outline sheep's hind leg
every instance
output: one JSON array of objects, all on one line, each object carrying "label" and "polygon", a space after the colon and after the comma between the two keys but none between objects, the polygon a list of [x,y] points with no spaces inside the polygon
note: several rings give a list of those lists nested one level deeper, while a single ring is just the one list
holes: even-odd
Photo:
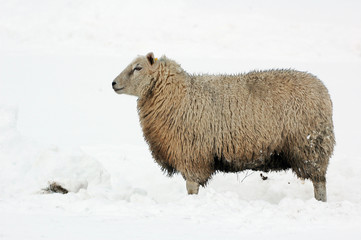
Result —
[{"label": "sheep's hind leg", "polygon": [[326,202],[327,200],[326,183],[325,181],[319,182],[313,181],[314,191],[314,193],[315,199],[321,201]]},{"label": "sheep's hind leg", "polygon": [[188,180],[186,180],[186,187],[189,195],[190,194],[198,194],[199,188],[199,183]]}]

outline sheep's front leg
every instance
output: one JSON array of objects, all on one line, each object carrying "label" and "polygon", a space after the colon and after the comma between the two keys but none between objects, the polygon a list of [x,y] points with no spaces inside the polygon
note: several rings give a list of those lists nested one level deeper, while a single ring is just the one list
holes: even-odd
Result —
[{"label": "sheep's front leg", "polygon": [[186,187],[189,195],[190,194],[198,194],[199,188],[199,183],[188,180],[186,180]]},{"label": "sheep's front leg", "polygon": [[320,182],[313,181],[314,191],[314,193],[315,199],[321,201],[326,202],[327,200],[326,185],[326,181]]}]

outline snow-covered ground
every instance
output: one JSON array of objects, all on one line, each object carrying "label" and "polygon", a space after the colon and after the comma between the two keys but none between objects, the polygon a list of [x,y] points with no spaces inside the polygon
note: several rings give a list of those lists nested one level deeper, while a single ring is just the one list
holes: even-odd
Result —
[{"label": "snow-covered ground", "polygon": [[[116,1],[74,0],[56,1],[34,0],[0,0],[0,239],[236,239],[252,237],[258,239],[323,239],[359,239],[361,232],[361,157],[358,152],[361,145],[361,2],[356,0],[332,1],[321,0],[229,1]],[[165,177],[153,160],[143,139],[138,120],[135,97],[116,95],[111,88],[112,79],[138,54],[145,54],[149,51],[175,59],[189,72],[230,73],[246,72],[255,69],[292,68],[311,72],[319,77],[329,89],[334,105],[334,120],[337,145],[328,170],[328,203],[320,203],[313,199],[312,183],[298,179],[290,172],[266,174],[269,178],[264,182],[257,172],[246,171],[238,174],[217,174],[206,188],[202,188],[197,196],[187,196],[184,181],[179,175],[172,178]],[[54,180],[71,191],[67,194],[44,194],[44,190]]]}]

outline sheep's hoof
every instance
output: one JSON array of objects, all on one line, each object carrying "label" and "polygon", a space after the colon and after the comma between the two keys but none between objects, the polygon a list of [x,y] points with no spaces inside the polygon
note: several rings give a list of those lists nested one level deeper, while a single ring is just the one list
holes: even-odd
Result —
[{"label": "sheep's hoof", "polygon": [[199,184],[196,182],[191,181],[187,180],[186,181],[186,187],[189,195],[192,194],[198,194],[199,188]]},{"label": "sheep's hoof", "polygon": [[319,201],[326,202],[327,200],[326,183],[324,182],[313,182],[314,189],[314,193],[315,199]]}]

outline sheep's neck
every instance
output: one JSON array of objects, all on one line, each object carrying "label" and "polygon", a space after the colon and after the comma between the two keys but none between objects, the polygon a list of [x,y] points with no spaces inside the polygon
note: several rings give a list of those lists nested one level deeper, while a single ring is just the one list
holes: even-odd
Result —
[{"label": "sheep's neck", "polygon": [[170,168],[175,168],[175,164],[174,160],[178,157],[174,156],[175,152],[170,152],[169,149],[173,149],[169,145],[177,143],[174,138],[180,137],[177,132],[182,124],[182,116],[184,109],[186,90],[184,82],[178,78],[176,80],[174,75],[169,77],[169,78],[162,82],[163,79],[159,79],[152,92],[148,97],[138,99],[138,110],[140,121],[146,141],[148,142],[156,160],[162,159],[160,164],[166,166],[173,166]]}]

